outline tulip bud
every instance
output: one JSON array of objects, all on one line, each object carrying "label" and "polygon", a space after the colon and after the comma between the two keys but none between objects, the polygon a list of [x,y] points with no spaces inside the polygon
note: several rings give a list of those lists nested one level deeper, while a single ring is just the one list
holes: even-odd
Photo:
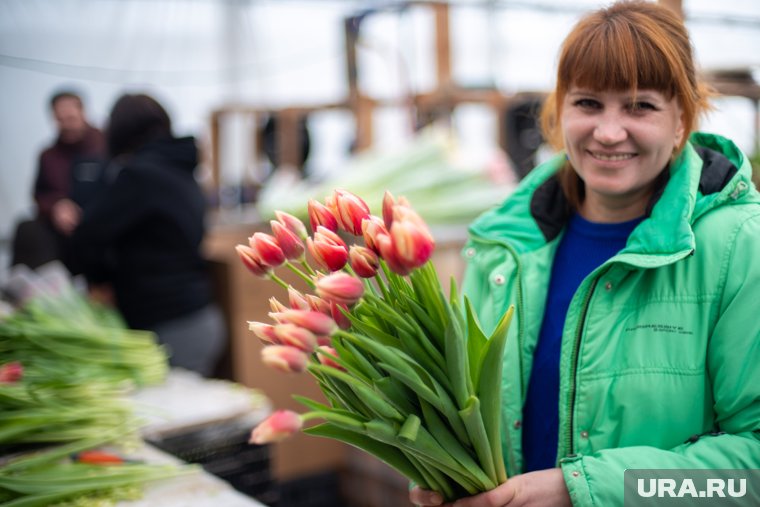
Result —
[{"label": "tulip bud", "polygon": [[267,275],[271,270],[271,268],[260,261],[255,250],[248,246],[242,245],[237,245],[235,249],[244,265],[256,276],[263,277]]},{"label": "tulip bud", "polygon": [[364,287],[362,281],[354,277],[342,272],[337,272],[316,280],[316,291],[319,296],[329,301],[349,305],[355,304],[362,296],[364,291]]},{"label": "tulip bud", "polygon": [[0,366],[0,384],[5,383],[15,383],[21,380],[23,376],[23,368],[22,364],[18,361],[13,361]]},{"label": "tulip bud", "polygon": [[337,232],[338,228],[338,223],[336,218],[328,208],[317,201],[312,199],[307,204],[309,218],[312,231],[316,232],[318,227],[321,226],[334,232]]},{"label": "tulip bud", "polygon": [[274,326],[264,323],[253,321],[248,321],[249,329],[251,331],[263,342],[271,344],[280,344],[279,339],[276,335],[274,331]]},{"label": "tulip bud", "polygon": [[348,249],[344,241],[334,232],[322,226],[318,226],[313,239],[307,237],[307,247],[310,253],[320,267],[329,271],[335,271],[340,270],[345,265],[348,260]]},{"label": "tulip bud", "polygon": [[432,255],[435,243],[432,236],[426,228],[421,228],[419,224],[409,220],[395,220],[390,230],[393,248],[396,257],[401,263],[410,269],[416,268],[426,263]]},{"label": "tulip bud", "polygon": [[285,259],[292,260],[298,260],[303,257],[305,250],[304,242],[293,232],[277,221],[271,221],[270,224],[276,241],[284,255]]},{"label": "tulip bud", "polygon": [[330,305],[330,312],[333,319],[340,329],[346,330],[350,328],[352,324],[349,318],[343,311],[349,311],[348,305],[331,302]]},{"label": "tulip bud", "polygon": [[272,312],[280,312],[284,311],[288,309],[285,305],[278,301],[275,297],[270,297],[269,302],[270,308]]},{"label": "tulip bud", "polygon": [[376,254],[368,248],[354,245],[351,245],[349,252],[349,258],[351,267],[357,275],[363,278],[371,278],[375,276],[379,267],[379,260]]},{"label": "tulip bud", "polygon": [[388,235],[389,233],[382,219],[372,215],[362,221],[362,226],[363,236],[366,247],[376,253],[379,253],[376,243],[376,239],[379,234],[383,234]]},{"label": "tulip bud", "polygon": [[308,361],[308,355],[302,351],[294,347],[282,345],[270,345],[263,348],[261,352],[261,358],[263,363],[267,366],[288,373],[299,373],[305,371]]},{"label": "tulip bud", "polygon": [[315,334],[309,330],[290,323],[282,323],[274,326],[274,331],[280,343],[296,348],[307,353],[312,353],[317,345],[317,340]]},{"label": "tulip bud", "polygon": [[386,190],[382,202],[382,211],[383,221],[386,229],[390,229],[393,219],[393,207],[395,204],[395,200],[393,196],[390,192]]},{"label": "tulip bud", "polygon": [[350,192],[343,190],[335,190],[330,199],[326,202],[328,207],[333,213],[336,218],[339,225],[342,229],[356,236],[361,235],[362,231],[362,220],[370,216],[370,211],[366,202],[356,195]]},{"label": "tulip bud", "polygon": [[261,263],[274,268],[279,266],[285,262],[285,255],[274,237],[268,234],[261,232],[256,232],[249,240],[249,244],[253,250],[257,252],[257,256]]},{"label": "tulip bud", "polygon": [[272,415],[256,426],[251,433],[249,440],[249,444],[257,444],[261,445],[281,441],[298,432],[302,428],[303,422],[299,414],[288,410],[277,410]]},{"label": "tulip bud", "polygon": [[339,363],[335,361],[334,357],[338,357],[338,353],[333,347],[327,346],[320,346],[317,350],[317,356],[320,363],[327,366],[341,370],[346,371]]},{"label": "tulip bud", "polygon": [[327,315],[331,314],[330,303],[316,296],[312,295],[306,295],[307,299],[309,303],[309,308],[314,311],[316,311]]},{"label": "tulip bud", "polygon": [[317,335],[330,335],[336,331],[338,326],[334,320],[329,316],[319,312],[308,310],[303,310],[289,309],[282,312],[269,314],[278,322],[292,324],[308,330]]},{"label": "tulip bud", "polygon": [[308,235],[307,229],[301,220],[294,216],[281,211],[275,211],[275,215],[278,221],[302,240],[305,240]]},{"label": "tulip bud", "polygon": [[398,257],[393,245],[390,235],[381,234],[376,237],[376,244],[378,248],[380,257],[384,260],[391,271],[402,276],[409,274],[411,272],[411,268],[405,265]]},{"label": "tulip bud", "polygon": [[303,294],[291,286],[289,284],[288,289],[289,302],[290,308],[304,310],[309,310],[310,308],[309,302]]}]

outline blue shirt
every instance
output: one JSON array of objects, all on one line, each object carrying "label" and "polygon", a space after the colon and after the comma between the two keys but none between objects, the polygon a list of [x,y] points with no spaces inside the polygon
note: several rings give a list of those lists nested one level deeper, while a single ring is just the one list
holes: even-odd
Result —
[{"label": "blue shirt", "polygon": [[644,217],[621,223],[596,223],[587,221],[578,214],[573,214],[557,249],[553,264],[542,325],[536,348],[526,397],[523,409],[522,441],[526,472],[556,467],[558,439],[559,376],[559,365],[562,334],[568,308],[571,300],[584,278],[623,248],[630,234]]}]

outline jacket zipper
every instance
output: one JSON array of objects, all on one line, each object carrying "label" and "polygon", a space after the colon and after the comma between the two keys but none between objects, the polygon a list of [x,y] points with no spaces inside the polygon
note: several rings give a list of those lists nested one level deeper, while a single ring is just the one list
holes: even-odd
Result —
[{"label": "jacket zipper", "polygon": [[577,374],[578,360],[582,333],[590,304],[590,300],[600,278],[598,275],[593,280],[591,285],[584,298],[583,307],[576,333],[571,359],[570,385],[569,392],[568,417],[567,432],[565,438],[565,456],[574,454],[574,423],[573,421],[577,387]]}]

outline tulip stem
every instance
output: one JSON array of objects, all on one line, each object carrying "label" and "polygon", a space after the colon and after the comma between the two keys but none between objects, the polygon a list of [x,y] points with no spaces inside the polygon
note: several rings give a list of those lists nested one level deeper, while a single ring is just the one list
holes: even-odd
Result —
[{"label": "tulip stem", "polygon": [[286,290],[288,289],[288,284],[276,275],[273,273],[268,273],[268,278],[276,283]]},{"label": "tulip stem", "polygon": [[285,266],[302,279],[311,289],[315,289],[315,284],[308,274],[305,273],[295,265],[290,262],[291,261],[286,261]]},{"label": "tulip stem", "polygon": [[307,263],[305,259],[304,259],[299,262],[299,263],[309,275],[313,277],[317,275],[316,271]]}]

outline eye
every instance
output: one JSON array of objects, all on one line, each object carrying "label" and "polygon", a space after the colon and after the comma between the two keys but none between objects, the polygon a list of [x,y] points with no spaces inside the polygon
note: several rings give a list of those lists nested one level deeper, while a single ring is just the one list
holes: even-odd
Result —
[{"label": "eye", "polygon": [[602,108],[602,104],[597,100],[590,98],[581,98],[574,101],[573,105],[582,109],[591,110],[598,110]]},{"label": "eye", "polygon": [[638,101],[633,103],[629,106],[629,110],[635,113],[642,113],[648,111],[653,111],[658,110],[656,106],[650,102],[646,101]]}]

